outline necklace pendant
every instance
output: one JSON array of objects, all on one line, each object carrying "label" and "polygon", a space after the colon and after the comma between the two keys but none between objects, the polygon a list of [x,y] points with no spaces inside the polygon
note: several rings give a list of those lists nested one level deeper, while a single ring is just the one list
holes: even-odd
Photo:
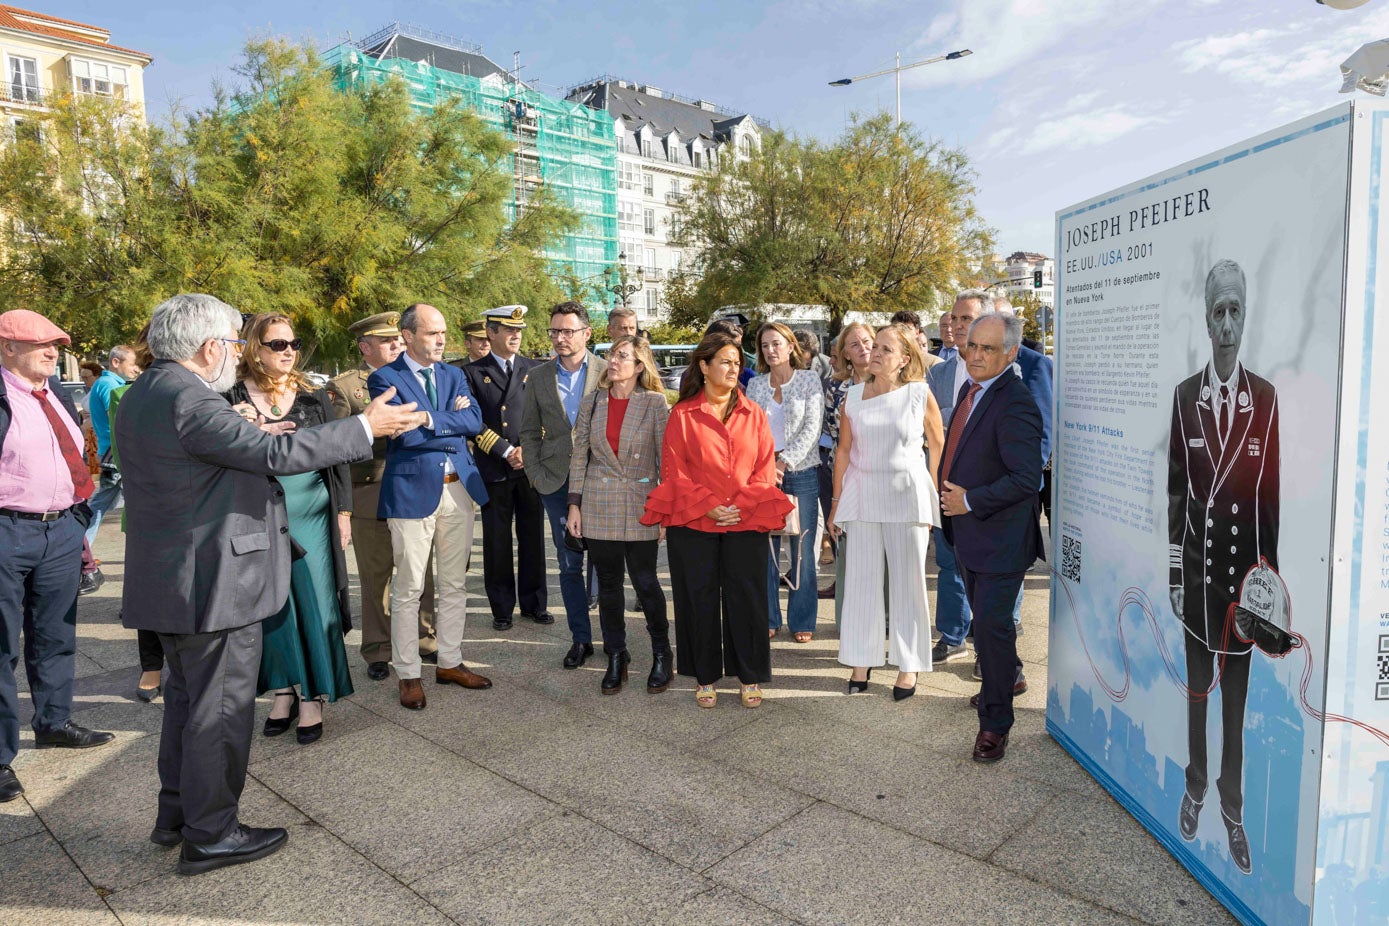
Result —
[{"label": "necklace pendant", "polygon": [[281,410],[277,404],[272,404],[271,411],[272,415],[279,418],[282,414]]}]

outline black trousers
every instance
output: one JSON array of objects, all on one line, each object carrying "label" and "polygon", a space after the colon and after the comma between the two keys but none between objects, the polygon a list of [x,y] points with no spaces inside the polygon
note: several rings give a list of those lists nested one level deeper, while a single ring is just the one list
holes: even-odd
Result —
[{"label": "black trousers", "polygon": [[11,765],[19,746],[19,701],[15,673],[21,654],[21,629],[23,633],[22,653],[34,711],[31,724],[35,732],[50,732],[61,728],[71,717],[75,666],[77,595],[84,541],[84,525],[70,512],[49,523],[0,514],[0,614],[0,764]]},{"label": "black trousers", "polygon": [[699,685],[715,684],[724,674],[736,676],[743,685],[769,682],[771,677],[767,582],[769,562],[767,533],[749,531],[717,533],[672,526],[667,537],[674,609],[678,674],[695,677]]},{"label": "black trousers", "polygon": [[160,671],[164,668],[164,650],[157,633],[146,630],[137,630],[137,641],[141,672]]},{"label": "black trousers", "polygon": [[669,628],[666,599],[657,576],[658,541],[611,541],[588,539],[589,562],[597,573],[598,583],[599,614],[604,652],[610,654],[626,651],[624,563],[645,618],[653,649],[669,647]]},{"label": "black trousers", "polygon": [[1002,734],[1008,733],[1014,722],[1013,689],[1022,666],[1016,647],[1016,627],[1013,621],[1013,609],[1026,573],[991,573],[973,572],[959,562],[959,568],[973,617],[973,636],[983,678],[978,710],[980,730]]},{"label": "black trousers", "polygon": [[258,622],[239,629],[196,634],[159,634],[170,668],[164,696],[165,704],[158,763],[161,785],[156,823],[160,828],[181,830],[186,841],[198,844],[222,840],[238,825],[239,800],[244,787],[254,720],[256,689],[262,649],[262,624]]},{"label": "black trousers", "polygon": [[[484,584],[494,619],[511,620],[518,601],[523,614],[537,614],[545,610],[547,598],[545,568],[544,509],[539,495],[523,475],[486,485],[490,502],[482,509],[484,553]],[[513,571],[513,548],[516,554],[517,570]],[[513,542],[513,521],[515,526],[515,537]]]},{"label": "black trousers", "polygon": [[[1228,820],[1242,823],[1243,736],[1251,657],[1251,651],[1241,654],[1225,654],[1223,670],[1218,688],[1221,700],[1222,739],[1220,773],[1217,783],[1223,813]],[[1191,700],[1188,707],[1189,761],[1185,775],[1187,792],[1198,805],[1204,801],[1208,783],[1207,730],[1208,696]],[[1221,655],[1210,651],[1199,641],[1187,634],[1186,642],[1187,685],[1192,693],[1199,694],[1211,688]]]}]

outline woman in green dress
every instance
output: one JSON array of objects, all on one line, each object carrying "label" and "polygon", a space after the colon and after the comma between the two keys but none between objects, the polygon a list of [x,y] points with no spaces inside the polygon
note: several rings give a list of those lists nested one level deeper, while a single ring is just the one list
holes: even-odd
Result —
[{"label": "woman in green dress", "polygon": [[[322,704],[353,693],[343,637],[351,627],[345,549],[351,541],[351,482],[347,465],[305,474],[276,477],[285,500],[294,552],[290,596],[282,610],[263,624],[263,646],[258,692],[274,691],[275,699],[263,730],[265,736],[281,735],[298,719],[296,739],[302,744],[313,743],[323,735]],[[300,341],[295,337],[289,317],[277,314],[254,315],[242,333],[246,342],[238,369],[238,382],[226,396],[238,411],[267,430],[284,433],[328,423],[336,417],[326,392],[315,388],[298,368]]]}]

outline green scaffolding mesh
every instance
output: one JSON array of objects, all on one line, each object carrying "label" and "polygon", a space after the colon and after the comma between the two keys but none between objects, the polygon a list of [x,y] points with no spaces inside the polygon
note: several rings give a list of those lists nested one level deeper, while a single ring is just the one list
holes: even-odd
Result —
[{"label": "green scaffolding mesh", "polygon": [[513,143],[509,164],[514,179],[505,207],[508,220],[513,222],[530,197],[543,187],[582,218],[578,229],[555,242],[544,254],[557,274],[571,275],[602,293],[610,269],[618,263],[617,198],[617,146],[613,119],[605,112],[550,97],[499,75],[480,78],[438,69],[426,63],[396,58],[376,58],[346,43],[332,48],[323,56],[342,89],[399,76],[408,85],[415,107],[428,109],[445,99],[456,98]]}]

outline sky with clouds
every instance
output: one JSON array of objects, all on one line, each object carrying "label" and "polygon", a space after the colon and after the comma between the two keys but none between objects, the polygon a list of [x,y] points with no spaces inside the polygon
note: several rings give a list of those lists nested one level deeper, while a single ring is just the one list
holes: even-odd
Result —
[{"label": "sky with clouds", "polygon": [[831,139],[855,113],[894,107],[892,77],[837,89],[827,81],[889,67],[898,51],[906,62],[968,46],[975,54],[903,74],[902,116],[945,144],[965,148],[979,171],[979,209],[998,233],[998,250],[1051,251],[1056,210],[1339,102],[1339,64],[1363,43],[1389,37],[1389,0],[1373,0],[1352,11],[1331,10],[1311,0],[771,0],[716,0],[682,5],[624,0],[534,0],[525,4],[477,0],[298,0],[292,3],[245,0],[233,5],[144,0],[129,3],[33,2],[43,12],[111,27],[113,42],[151,52],[156,60],[147,73],[147,99],[156,116],[173,99],[192,106],[207,101],[212,80],[225,79],[248,35],[272,33],[328,45],[403,20],[482,44],[487,55],[506,66],[519,50],[525,76],[550,93],[600,74],[613,74],[756,114],[796,133]]}]

